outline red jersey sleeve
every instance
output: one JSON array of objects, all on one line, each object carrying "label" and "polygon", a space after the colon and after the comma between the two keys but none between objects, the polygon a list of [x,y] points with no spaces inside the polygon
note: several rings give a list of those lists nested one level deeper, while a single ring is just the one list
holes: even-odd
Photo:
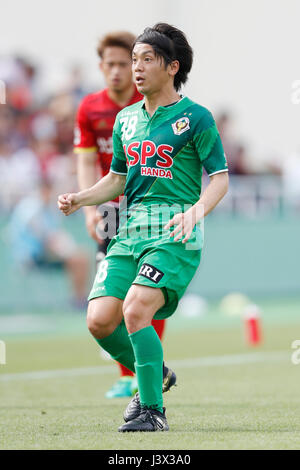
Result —
[{"label": "red jersey sleeve", "polygon": [[92,129],[88,118],[87,111],[88,104],[86,98],[84,98],[79,106],[76,118],[74,133],[74,152],[76,153],[97,151],[98,149],[96,138],[95,134]]}]

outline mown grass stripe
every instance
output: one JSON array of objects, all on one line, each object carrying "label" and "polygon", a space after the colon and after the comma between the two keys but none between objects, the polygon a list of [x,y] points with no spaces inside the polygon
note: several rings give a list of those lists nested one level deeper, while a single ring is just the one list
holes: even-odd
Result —
[{"label": "mown grass stripe", "polygon": [[[256,352],[250,353],[202,357],[167,361],[167,364],[173,369],[188,368],[224,366],[231,366],[235,365],[256,363],[263,362],[275,362],[283,360],[289,361],[289,356],[287,351],[272,351],[268,352]],[[0,374],[0,382],[4,382],[28,380],[40,380],[56,378],[66,378],[79,376],[112,374],[116,372],[116,367],[113,365],[108,365],[106,366],[99,366],[76,368],[33,371],[14,373]]]}]

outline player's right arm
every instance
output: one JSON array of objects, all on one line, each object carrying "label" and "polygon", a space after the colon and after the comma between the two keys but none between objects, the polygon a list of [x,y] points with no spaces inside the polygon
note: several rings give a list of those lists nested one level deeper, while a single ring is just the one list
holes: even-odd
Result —
[{"label": "player's right arm", "polygon": [[70,215],[81,207],[88,206],[99,205],[114,199],[122,194],[123,194],[125,188],[127,173],[126,157],[123,148],[118,119],[116,119],[113,134],[113,157],[110,172],[94,185],[77,193],[69,193],[63,194],[58,197],[58,208],[66,215]]},{"label": "player's right arm", "polygon": [[126,175],[118,174],[111,171],[93,186],[77,193],[67,193],[63,194],[58,197],[58,207],[65,215],[69,215],[76,211],[81,207],[88,206],[99,205],[114,199],[122,194],[124,191],[126,180]]}]

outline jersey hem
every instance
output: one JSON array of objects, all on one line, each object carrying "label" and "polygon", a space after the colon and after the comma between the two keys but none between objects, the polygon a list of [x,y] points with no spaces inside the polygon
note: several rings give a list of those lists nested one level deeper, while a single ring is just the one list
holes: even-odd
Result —
[{"label": "jersey hem", "polygon": [[118,289],[110,288],[112,289],[106,289],[101,293],[90,293],[87,300],[89,301],[95,299],[95,298],[104,297],[108,296],[118,298],[116,299],[124,300],[126,296],[126,293],[125,295],[121,293],[120,292]]}]

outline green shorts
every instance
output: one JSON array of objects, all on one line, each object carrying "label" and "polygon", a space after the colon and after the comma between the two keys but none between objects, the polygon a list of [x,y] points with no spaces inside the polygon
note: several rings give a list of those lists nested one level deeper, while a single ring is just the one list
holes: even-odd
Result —
[{"label": "green shorts", "polygon": [[165,304],[155,315],[154,319],[164,319],[173,314],[177,307],[179,301],[193,277],[200,263],[202,240],[200,229],[196,226],[191,240],[186,245],[179,241],[174,242],[174,239],[169,237],[169,233],[154,239],[137,239],[127,238],[117,235],[113,238],[108,248],[108,253],[100,265],[88,300],[103,296],[113,296],[124,300],[132,284],[143,285],[161,289],[165,297]]}]

